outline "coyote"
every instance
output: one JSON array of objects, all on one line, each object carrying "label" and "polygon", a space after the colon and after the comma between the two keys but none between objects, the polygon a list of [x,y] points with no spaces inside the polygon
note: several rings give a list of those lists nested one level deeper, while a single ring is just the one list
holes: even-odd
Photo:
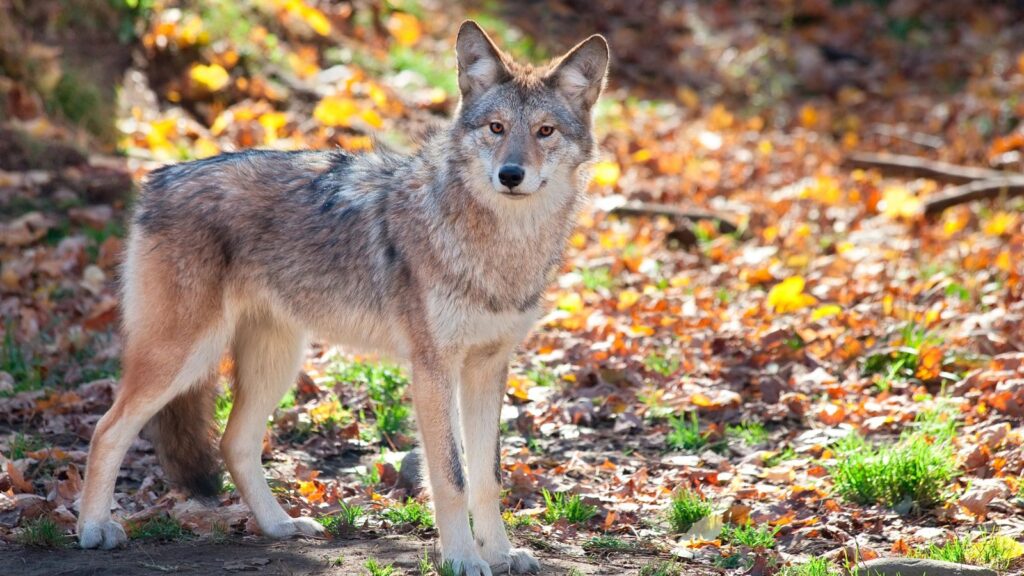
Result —
[{"label": "coyote", "polygon": [[539,316],[542,294],[559,265],[587,184],[586,168],[596,155],[591,113],[604,85],[610,55],[605,39],[594,35],[545,67],[517,63],[497,48],[477,23],[464,22],[456,40],[458,84],[462,96],[454,121],[409,156],[383,150],[354,156],[340,151],[248,151],[160,168],[150,175],[134,210],[123,273],[123,379],[115,403],[97,424],[89,453],[78,530],[82,548],[113,548],[126,543],[126,533],[110,512],[117,471],[129,445],[147,422],[166,475],[197,495],[215,495],[221,488],[212,426],[217,365],[227,349],[234,359],[234,404],[219,448],[225,464],[265,536],[319,535],[323,529],[312,517],[291,518],[274,499],[261,467],[261,446],[268,416],[294,382],[310,336],[371,350],[409,363],[413,401],[444,559],[466,575],[538,571],[540,565],[527,551],[511,547],[500,513],[499,417],[511,353]]}]

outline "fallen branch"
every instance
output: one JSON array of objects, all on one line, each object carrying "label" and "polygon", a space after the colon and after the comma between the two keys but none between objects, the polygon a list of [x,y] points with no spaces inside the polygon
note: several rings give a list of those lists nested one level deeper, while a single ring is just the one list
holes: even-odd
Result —
[{"label": "fallen branch", "polygon": [[914,178],[926,178],[946,183],[961,184],[982,180],[990,180],[1011,177],[1011,174],[997,170],[959,165],[940,161],[935,161],[908,155],[861,153],[855,153],[843,160],[843,165],[848,168],[877,169],[885,175]]},{"label": "fallen branch", "polygon": [[609,214],[624,217],[651,217],[664,216],[672,219],[696,221],[712,221],[716,224],[720,233],[728,234],[737,232],[739,229],[738,225],[722,216],[708,212],[696,210],[688,210],[675,206],[664,204],[633,202],[615,207],[609,210]]},{"label": "fallen branch", "polygon": [[996,198],[1004,195],[1008,197],[1019,196],[1024,196],[1024,177],[979,180],[948,188],[939,193],[928,198],[924,202],[924,212],[926,216],[934,216],[940,214],[947,208],[964,203],[978,200]]},{"label": "fallen branch", "polygon": [[843,166],[848,168],[879,169],[884,175],[917,178],[927,178],[946,183],[955,184],[924,200],[924,215],[930,217],[940,214],[947,208],[976,200],[1018,196],[1024,196],[1024,175],[992,169],[966,166],[905,155],[862,153],[855,153],[843,160]]}]

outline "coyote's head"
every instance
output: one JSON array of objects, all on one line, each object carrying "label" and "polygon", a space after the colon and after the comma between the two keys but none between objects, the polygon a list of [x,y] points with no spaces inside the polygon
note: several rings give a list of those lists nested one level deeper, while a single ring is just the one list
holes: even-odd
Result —
[{"label": "coyote's head", "polygon": [[609,49],[604,37],[595,35],[582,42],[563,56],[542,67],[519,64],[501,51],[475,22],[467,21],[461,26],[457,41],[458,82],[462,97],[454,129],[454,141],[462,166],[461,175],[475,194],[489,206],[531,198],[559,202],[557,197],[578,193],[577,174],[581,165],[592,160],[596,146],[591,129],[591,111],[603,88],[609,60]]}]

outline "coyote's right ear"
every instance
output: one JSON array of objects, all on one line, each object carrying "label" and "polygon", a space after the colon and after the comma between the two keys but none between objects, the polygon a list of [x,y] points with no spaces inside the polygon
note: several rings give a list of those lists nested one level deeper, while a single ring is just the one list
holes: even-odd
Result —
[{"label": "coyote's right ear", "polygon": [[458,68],[458,84],[464,99],[481,94],[494,85],[503,82],[511,77],[502,59],[500,51],[475,21],[467,20],[461,25],[456,42],[456,48]]}]

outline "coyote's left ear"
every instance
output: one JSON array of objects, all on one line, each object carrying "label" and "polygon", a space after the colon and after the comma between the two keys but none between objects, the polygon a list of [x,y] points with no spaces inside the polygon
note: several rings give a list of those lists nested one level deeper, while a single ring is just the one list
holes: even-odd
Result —
[{"label": "coyote's left ear", "polygon": [[605,83],[609,60],[609,48],[604,36],[594,35],[579,44],[563,57],[548,77],[549,81],[571,102],[588,111],[592,107],[600,95]]}]

